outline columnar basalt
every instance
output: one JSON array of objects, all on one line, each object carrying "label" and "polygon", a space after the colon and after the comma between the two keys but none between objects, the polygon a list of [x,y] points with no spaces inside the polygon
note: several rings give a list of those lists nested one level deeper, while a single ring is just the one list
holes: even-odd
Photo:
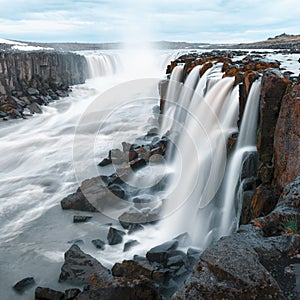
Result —
[{"label": "columnar basalt", "polygon": [[84,57],[75,53],[44,51],[38,52],[0,52],[0,118],[20,118],[30,114],[42,112],[40,105],[46,105],[50,102],[57,99],[68,95],[68,90],[71,85],[79,84],[83,83],[87,77],[87,65]]}]

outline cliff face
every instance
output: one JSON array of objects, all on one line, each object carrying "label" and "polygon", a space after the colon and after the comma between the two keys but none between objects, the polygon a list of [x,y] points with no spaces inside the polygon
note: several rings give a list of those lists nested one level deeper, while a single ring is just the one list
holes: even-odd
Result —
[{"label": "cliff face", "polygon": [[285,185],[293,181],[300,173],[300,101],[300,80],[299,80],[294,86],[291,92],[283,98],[280,112],[276,127],[274,145],[275,177],[277,188],[281,191],[285,186]]},{"label": "cliff face", "polygon": [[39,105],[48,104],[50,101],[55,100],[59,97],[66,96],[69,86],[77,84],[84,83],[87,76],[87,64],[84,57],[73,53],[47,52],[9,52],[7,53],[0,53],[0,117],[6,118],[8,117],[12,118],[23,117],[27,113],[41,112]]}]

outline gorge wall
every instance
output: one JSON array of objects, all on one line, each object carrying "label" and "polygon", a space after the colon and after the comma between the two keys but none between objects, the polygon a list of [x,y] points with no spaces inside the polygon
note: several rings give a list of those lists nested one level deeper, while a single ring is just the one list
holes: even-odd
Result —
[{"label": "gorge wall", "polygon": [[66,52],[38,51],[32,52],[11,52],[0,52],[0,118],[8,119],[9,118],[21,118],[34,113],[41,113],[40,105],[46,105],[50,102],[57,99],[68,95],[69,86],[84,83],[88,72],[86,60],[83,56],[74,53]]}]

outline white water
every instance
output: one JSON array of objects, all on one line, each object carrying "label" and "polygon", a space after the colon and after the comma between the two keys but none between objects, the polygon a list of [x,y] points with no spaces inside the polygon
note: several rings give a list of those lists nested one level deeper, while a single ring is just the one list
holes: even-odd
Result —
[{"label": "white water", "polygon": [[[90,242],[94,238],[105,238],[108,229],[105,223],[115,221],[100,214],[77,213],[83,215],[94,215],[91,222],[77,225],[72,223],[73,211],[62,211],[59,203],[62,198],[75,190],[78,185],[72,159],[74,134],[77,124],[86,108],[105,90],[129,79],[143,78],[145,76],[161,78],[165,67],[160,68],[161,61],[155,55],[137,60],[132,55],[130,69],[123,63],[123,71],[112,76],[104,76],[90,80],[85,84],[74,87],[73,92],[68,98],[62,99],[44,108],[44,113],[25,120],[19,120],[0,123],[0,153],[1,157],[0,178],[0,295],[3,300],[33,299],[33,289],[29,289],[21,297],[10,288],[14,283],[27,276],[35,276],[36,284],[62,290],[68,286],[57,282],[63,260],[63,254],[72,244],[67,242],[80,238],[83,242],[80,247],[107,265],[128,258],[132,258],[132,254],[142,254],[151,247],[172,238],[178,233],[190,231],[195,245],[204,248],[214,239],[220,236],[220,203],[213,196],[218,188],[225,169],[226,153],[226,137],[236,129],[238,106],[237,87],[231,91],[232,83],[230,79],[212,80],[206,89],[208,72],[199,80],[197,96],[190,98],[194,106],[185,119],[186,129],[180,142],[179,155],[175,160],[174,165],[167,166],[166,173],[182,171],[179,176],[175,177],[166,206],[166,216],[175,210],[175,213],[161,223],[151,226],[131,237],[126,236],[125,241],[130,238],[139,240],[142,244],[123,254],[123,244],[115,246],[108,246],[104,252],[98,252]],[[142,135],[149,129],[145,121],[151,113],[153,103],[148,101],[134,101],[129,105],[120,105],[120,99],[101,99],[99,119],[109,116],[104,123],[104,129],[99,134],[96,154],[99,159],[106,156],[108,150],[116,146],[120,147],[120,142],[134,140],[137,136]],[[90,121],[80,137],[81,149],[77,147],[76,157],[80,162],[86,160],[86,154],[90,149],[90,130],[98,129],[96,124]],[[84,178],[95,175],[88,166]],[[121,57],[130,57],[130,53],[119,53]],[[224,228],[232,228],[231,224],[226,221]],[[243,147],[247,149],[247,143],[240,142]],[[161,60],[166,61],[167,54]],[[230,217],[221,219],[230,221]],[[135,100],[139,95],[133,95]],[[184,145],[190,145],[187,150]],[[202,198],[198,195],[208,195]]]},{"label": "white water", "polygon": [[259,98],[261,87],[261,82],[257,79],[252,86],[247,101],[236,147],[230,159],[224,182],[223,194],[224,198],[222,208],[220,231],[220,236],[228,235],[234,230],[236,230],[239,224],[239,217],[241,204],[237,202],[237,191],[241,170],[243,160],[247,152],[256,152],[256,133],[258,118]]},{"label": "white water", "polygon": [[106,76],[112,75],[116,73],[118,68],[119,72],[121,69],[121,62],[118,56],[116,55],[101,54],[99,55],[94,54],[90,54],[85,56],[87,61],[89,73],[91,78]]},{"label": "white water", "polygon": [[224,78],[214,85],[207,92],[205,96],[194,94],[193,101],[198,103],[198,107],[192,111],[188,111],[187,119],[184,128],[182,126],[173,168],[176,170],[176,175],[170,185],[171,190],[165,204],[165,214],[169,216],[162,223],[163,231],[166,237],[174,236],[186,232],[190,234],[193,241],[193,245],[202,248],[206,246],[208,242],[207,238],[213,227],[213,220],[215,212],[213,200],[218,188],[222,181],[225,169],[226,155],[226,142],[224,133],[219,118],[222,108],[230,97],[234,79],[232,78]]},{"label": "white water", "polygon": [[[86,84],[75,86],[70,96],[59,100],[43,108],[43,114],[30,117],[26,120],[13,120],[0,123],[0,225],[0,300],[34,299],[34,288],[28,289],[21,297],[10,288],[18,281],[29,276],[34,276],[37,285],[62,290],[68,286],[57,282],[63,260],[64,253],[72,244],[72,240],[81,239],[85,243],[79,246],[102,261],[98,252],[91,243],[91,239],[100,238],[105,239],[108,228],[102,224],[115,221],[100,214],[83,213],[71,211],[63,211],[60,206],[61,199],[75,191],[79,184],[73,166],[73,144],[76,127],[83,113],[104,91],[130,79],[125,67],[119,73],[109,61],[104,67],[104,73],[91,73],[102,77],[88,80]],[[122,141],[133,142],[137,137],[145,134],[151,127],[146,121],[152,113],[152,106],[158,104],[157,85],[148,87],[156,89],[153,93],[157,98],[154,103],[145,99],[123,103],[122,94],[117,93],[118,97],[108,99],[102,98],[96,116],[90,119],[76,152],[78,163],[86,159],[86,153],[94,149],[95,138],[89,145],[91,133],[94,129],[98,130],[99,124],[105,116],[104,129],[98,135],[99,143],[96,151],[87,161],[86,177],[98,175],[89,170],[89,160],[96,164],[107,155],[109,149],[121,146]],[[170,54],[158,52],[150,56],[140,57],[141,61],[137,61],[135,56],[130,58],[139,68],[133,79],[146,77],[161,78],[167,65],[162,64]],[[92,221],[86,224],[74,225],[72,219],[75,214],[84,215],[93,215]],[[131,99],[139,99],[133,89]],[[121,53],[120,56],[130,57],[130,53]],[[116,71],[114,77],[109,75]],[[100,60],[104,63],[100,53]]]},{"label": "white water", "polygon": [[166,95],[166,101],[164,102],[164,106],[163,110],[164,116],[161,127],[161,133],[163,134],[167,132],[167,131],[171,129],[175,114],[176,110],[176,103],[178,103],[178,98],[179,100],[180,94],[178,87],[177,89],[178,84],[182,82],[183,78],[183,65],[179,65],[174,68],[174,69],[171,74]]}]

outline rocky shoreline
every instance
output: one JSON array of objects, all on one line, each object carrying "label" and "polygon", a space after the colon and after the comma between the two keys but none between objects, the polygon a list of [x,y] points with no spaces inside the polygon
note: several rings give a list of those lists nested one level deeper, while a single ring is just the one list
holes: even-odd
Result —
[{"label": "rocky shoreline", "polygon": [[42,113],[41,105],[46,105],[59,98],[68,96],[72,85],[84,83],[88,76],[87,62],[83,56],[69,52],[38,51],[30,52],[2,51],[0,54],[0,120],[4,120],[20,118],[25,118],[36,113]]},{"label": "rocky shoreline", "polygon": [[[107,269],[93,257],[83,252],[77,244],[73,244],[65,254],[65,262],[62,267],[59,281],[71,283],[75,288],[61,292],[38,286],[35,291],[36,299],[202,299],[298,299],[300,295],[299,279],[300,253],[300,162],[299,158],[300,132],[300,79],[280,68],[279,62],[265,59],[262,54],[250,54],[240,51],[213,51],[201,54],[188,54],[178,58],[168,66],[167,73],[170,74],[176,65],[184,63],[184,79],[196,65],[203,65],[201,72],[211,68],[214,61],[223,63],[224,76],[235,76],[235,85],[239,85],[240,123],[251,85],[258,77],[262,77],[262,88],[260,96],[260,111],[258,128],[257,157],[249,157],[244,164],[242,175],[246,183],[243,188],[244,205],[241,217],[241,226],[237,233],[214,242],[202,253],[192,248],[182,251],[182,247],[189,247],[189,237],[186,233],[151,249],[147,252],[145,257],[135,256],[130,260],[115,263],[112,269]],[[87,212],[101,211],[103,207],[116,199],[128,200],[129,187],[125,182],[130,173],[141,169],[152,163],[162,163],[169,143],[168,133],[160,138],[156,127],[143,137],[140,144],[122,143],[122,149],[112,149],[106,158],[99,163],[100,168],[111,164],[119,166],[115,173],[85,180],[75,193],[64,198],[61,202],[62,209],[71,209]],[[143,229],[144,224],[155,223],[159,218],[159,207],[150,208],[143,213],[132,210],[119,216],[119,224],[123,230],[108,225],[107,241],[93,240],[93,244],[101,251],[107,245],[115,245],[121,243],[124,236]],[[162,114],[167,83],[162,82],[160,88],[161,97],[160,108]],[[228,140],[228,152],[233,148],[236,140],[236,134]],[[150,203],[137,198],[133,206],[143,205],[146,209]],[[167,182],[163,178],[153,189],[162,190]],[[129,240],[124,251],[137,244],[138,240]],[[33,284],[31,279],[24,279],[24,288]],[[89,215],[75,220],[79,222],[89,221]],[[232,60],[235,56],[244,56],[241,60]]]}]

